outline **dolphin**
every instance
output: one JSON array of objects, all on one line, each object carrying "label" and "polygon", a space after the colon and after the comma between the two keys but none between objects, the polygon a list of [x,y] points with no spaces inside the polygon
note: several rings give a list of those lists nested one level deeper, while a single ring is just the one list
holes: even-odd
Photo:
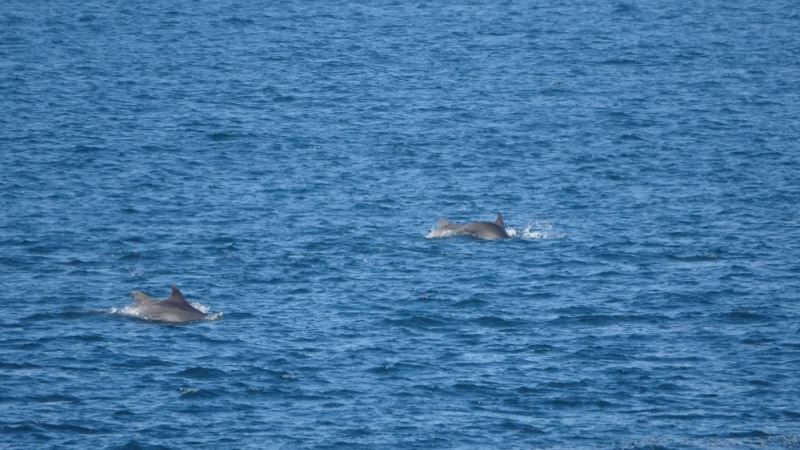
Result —
[{"label": "dolphin", "polygon": [[432,238],[455,236],[469,236],[480,239],[489,240],[496,240],[510,238],[506,231],[502,215],[498,212],[495,222],[472,222],[464,224],[459,224],[451,223],[445,218],[440,219],[437,223],[437,227],[429,233],[427,237]]},{"label": "dolphin", "polygon": [[175,285],[171,285],[171,294],[167,299],[160,301],[143,292],[136,290],[131,293],[135,301],[132,312],[137,316],[145,319],[170,323],[183,323],[205,319],[207,315],[194,307],[187,301],[179,289]]}]

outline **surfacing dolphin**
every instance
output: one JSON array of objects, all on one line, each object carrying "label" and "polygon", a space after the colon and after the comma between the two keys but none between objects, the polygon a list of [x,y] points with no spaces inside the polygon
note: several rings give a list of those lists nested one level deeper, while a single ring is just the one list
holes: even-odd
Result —
[{"label": "surfacing dolphin", "polygon": [[192,306],[185,298],[179,289],[175,285],[171,285],[171,294],[167,299],[160,301],[143,292],[137,290],[132,292],[135,302],[132,312],[135,316],[150,320],[172,323],[183,323],[201,320],[207,317],[206,314]]},{"label": "surfacing dolphin", "polygon": [[437,223],[437,227],[426,236],[432,238],[437,238],[453,236],[469,236],[480,239],[493,240],[506,239],[510,237],[506,231],[502,215],[498,213],[495,222],[472,222],[464,224],[459,224],[451,223],[445,218],[440,219]]}]

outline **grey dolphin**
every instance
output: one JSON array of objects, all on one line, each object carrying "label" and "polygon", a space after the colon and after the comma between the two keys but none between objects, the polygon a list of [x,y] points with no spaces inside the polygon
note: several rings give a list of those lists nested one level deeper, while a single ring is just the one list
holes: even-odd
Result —
[{"label": "grey dolphin", "polygon": [[498,213],[495,222],[472,222],[464,224],[460,224],[450,223],[447,219],[441,218],[437,223],[437,227],[428,234],[428,237],[468,236],[488,240],[496,240],[510,238],[506,231],[502,215]]},{"label": "grey dolphin", "polygon": [[171,323],[183,323],[205,319],[206,314],[197,309],[187,302],[180,290],[175,285],[171,285],[171,295],[166,299],[162,301],[157,300],[145,293],[137,290],[132,292],[135,302],[133,310],[135,315],[146,319]]}]

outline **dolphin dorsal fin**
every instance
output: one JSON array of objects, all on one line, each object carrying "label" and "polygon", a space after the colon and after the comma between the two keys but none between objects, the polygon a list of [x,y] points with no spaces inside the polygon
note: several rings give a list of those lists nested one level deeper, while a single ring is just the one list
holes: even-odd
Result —
[{"label": "dolphin dorsal fin", "polygon": [[500,212],[498,212],[497,215],[495,222],[495,224],[499,226],[504,228],[505,227],[503,218]]},{"label": "dolphin dorsal fin", "polygon": [[171,288],[172,289],[171,294],[166,301],[171,303],[184,305],[182,304],[188,304],[188,303],[183,295],[176,285],[172,285]]},{"label": "dolphin dorsal fin", "polygon": [[153,302],[153,298],[143,292],[137,290],[131,293],[134,298],[136,307],[137,306],[148,304]]}]

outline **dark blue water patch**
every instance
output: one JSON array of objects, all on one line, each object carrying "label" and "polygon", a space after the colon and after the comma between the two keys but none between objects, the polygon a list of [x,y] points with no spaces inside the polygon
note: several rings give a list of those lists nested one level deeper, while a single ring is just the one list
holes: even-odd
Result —
[{"label": "dark blue water patch", "polygon": [[7,370],[19,370],[34,369],[38,369],[42,366],[26,362],[10,362],[0,361],[0,369]]},{"label": "dark blue water patch", "polygon": [[167,450],[171,447],[160,445],[154,445],[143,443],[135,439],[132,439],[119,446],[115,447],[118,450]]},{"label": "dark blue water patch", "polygon": [[80,399],[71,396],[58,394],[52,394],[50,395],[46,395],[33,397],[26,399],[37,403],[81,403]]},{"label": "dark blue water patch", "polygon": [[586,315],[561,316],[551,322],[555,325],[570,323],[597,326],[609,326],[618,325],[624,323],[664,324],[670,320],[668,317],[655,314],[618,314],[614,315],[600,314],[590,314]]},{"label": "dark blue water patch", "polygon": [[215,132],[217,133],[212,133],[208,135],[209,139],[214,142],[221,142],[233,140],[247,138],[251,136],[234,133],[226,132]]},{"label": "dark blue water patch", "polygon": [[565,397],[560,397],[547,399],[543,401],[544,404],[557,410],[579,410],[583,409],[593,411],[618,408],[619,405],[613,402],[590,397],[567,396]]},{"label": "dark blue water patch", "polygon": [[720,318],[725,321],[733,323],[749,323],[768,322],[775,319],[771,316],[743,309],[738,309],[720,315]]},{"label": "dark blue water patch", "polygon": [[231,17],[224,19],[224,22],[235,26],[245,26],[252,25],[256,23],[254,20],[246,18],[234,17]]},{"label": "dark blue water patch", "polygon": [[744,345],[761,346],[771,344],[778,342],[775,338],[765,335],[762,333],[750,333],[745,336],[740,342]]},{"label": "dark blue water patch", "polygon": [[277,103],[286,103],[293,102],[297,99],[294,96],[290,95],[280,95],[279,96],[275,96],[272,100]]},{"label": "dark blue water patch", "polygon": [[18,424],[4,424],[0,425],[0,432],[7,434],[18,434],[16,433],[25,434],[35,434],[39,430],[30,423],[20,423]]},{"label": "dark blue water patch", "polygon": [[693,263],[716,262],[720,261],[721,257],[716,254],[688,254],[686,255],[670,255],[670,259],[677,262]]},{"label": "dark blue water patch", "polygon": [[36,313],[20,319],[20,323],[24,324],[34,322],[63,321],[69,321],[79,319],[83,319],[92,314],[85,311],[75,310],[65,310],[58,312],[54,312]]},{"label": "dark blue water patch", "polygon": [[103,428],[95,428],[69,423],[58,423],[34,422],[33,425],[34,429],[54,433],[78,434],[83,435],[106,434],[110,431]]},{"label": "dark blue water patch", "polygon": [[55,336],[41,338],[37,340],[38,343],[59,342],[63,343],[67,343],[71,341],[82,342],[104,342],[108,339],[104,336],[95,334],[83,334],[79,335]]},{"label": "dark blue water patch", "polygon": [[456,303],[452,306],[459,308],[479,309],[489,304],[487,301],[475,298],[470,298],[472,299],[463,300]]},{"label": "dark blue water patch", "polygon": [[139,368],[162,367],[167,367],[174,366],[174,363],[154,357],[143,357],[135,358],[129,357],[119,361],[112,363],[113,366],[127,368]]},{"label": "dark blue water patch", "polygon": [[509,329],[524,324],[519,321],[505,319],[500,317],[488,316],[483,316],[472,320],[478,325],[491,328],[504,329]]},{"label": "dark blue water patch", "polygon": [[416,315],[407,318],[391,319],[385,319],[384,321],[387,325],[399,327],[406,327],[412,329],[431,330],[435,331],[438,330],[443,331],[448,328],[449,322],[443,319],[431,317],[423,315]]},{"label": "dark blue water patch", "polygon": [[654,387],[654,390],[660,392],[670,393],[674,392],[685,391],[685,388],[677,384],[673,383],[660,383]]}]

